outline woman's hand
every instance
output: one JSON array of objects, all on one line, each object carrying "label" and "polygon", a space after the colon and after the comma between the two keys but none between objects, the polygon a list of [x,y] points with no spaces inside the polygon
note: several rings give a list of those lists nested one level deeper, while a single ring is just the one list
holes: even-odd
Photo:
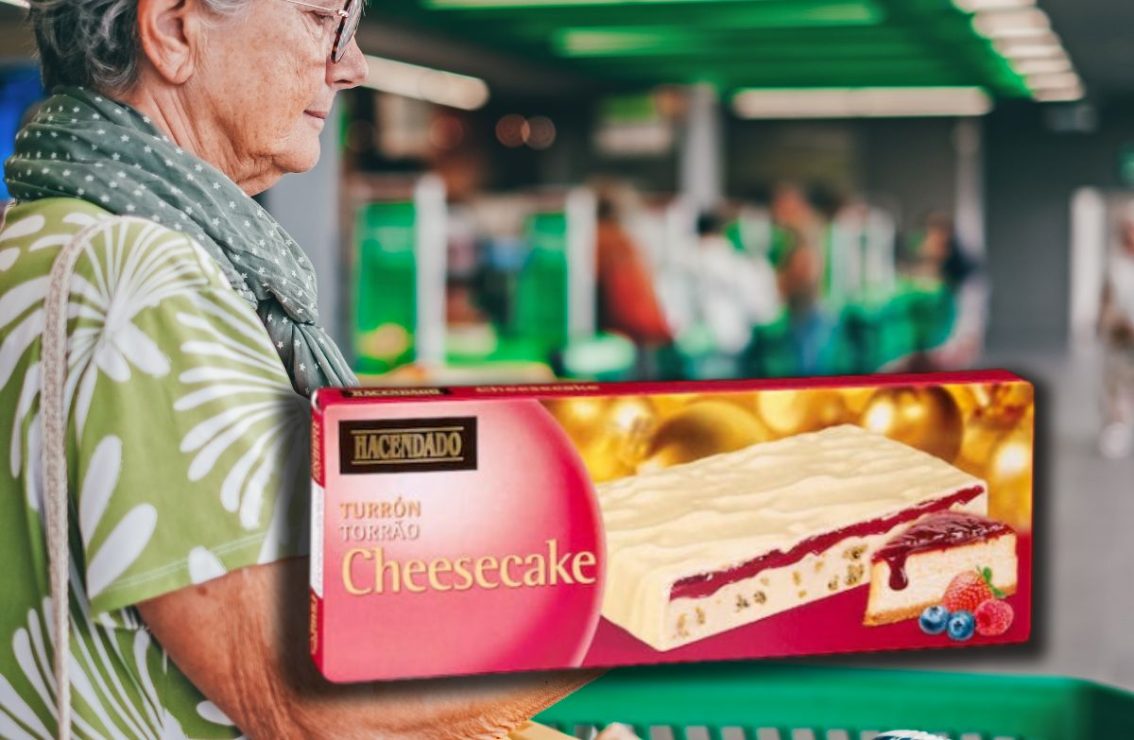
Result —
[{"label": "woman's hand", "polygon": [[137,605],[143,620],[182,672],[250,738],[413,738],[460,739],[500,738],[535,714],[596,677],[597,672],[570,672],[374,684],[338,685],[321,678],[307,652],[308,615],[308,559],[298,558],[267,565],[245,568],[197,586],[186,588]]}]

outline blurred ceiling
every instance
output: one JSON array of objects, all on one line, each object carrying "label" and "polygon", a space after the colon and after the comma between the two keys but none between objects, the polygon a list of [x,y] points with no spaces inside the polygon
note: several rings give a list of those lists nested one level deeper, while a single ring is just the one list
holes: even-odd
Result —
[{"label": "blurred ceiling", "polygon": [[629,85],[710,81],[725,89],[748,87],[983,87],[1002,97],[1027,96],[1028,88],[991,43],[975,31],[968,15],[946,0],[602,0],[405,0],[371,4],[366,23],[406,25],[468,40],[536,62],[578,71],[600,80]]},{"label": "blurred ceiling", "polygon": [[[480,76],[490,81],[495,92],[555,95],[590,89],[707,80],[726,87],[903,86],[982,85],[998,95],[1012,97],[1027,94],[1025,84],[950,0],[502,0],[371,0],[359,37],[365,51]],[[1134,0],[1038,0],[1092,95],[1134,94]],[[22,10],[0,3],[0,61],[25,61],[32,55]]]}]

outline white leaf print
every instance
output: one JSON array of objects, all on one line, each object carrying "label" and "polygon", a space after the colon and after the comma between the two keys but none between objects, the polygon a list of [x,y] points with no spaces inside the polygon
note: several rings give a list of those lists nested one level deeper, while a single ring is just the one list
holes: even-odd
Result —
[{"label": "white leaf print", "polygon": [[[55,700],[55,686],[49,687],[42,677],[52,675],[53,668],[46,643],[54,644],[54,633],[47,631],[48,640],[44,641],[44,634],[33,610],[28,610],[28,629],[17,632],[13,639],[13,647],[18,663],[41,700],[47,705],[52,705]],[[49,623],[48,630],[53,627]]]},{"label": "white leaf print", "polygon": [[[284,486],[276,501],[273,514],[257,562],[262,563],[276,562],[283,554],[285,546],[292,544],[292,538],[298,536],[298,542],[288,550],[293,553],[305,554],[309,553],[309,526],[306,509],[300,509],[303,519],[298,526],[292,521],[293,509],[301,490],[295,486]],[[306,479],[307,470],[301,470],[300,466],[310,459],[309,435],[292,435],[292,446],[286,449],[281,462],[277,463],[277,474],[283,480],[299,480]]]},{"label": "white leaf print", "polygon": [[37,309],[24,320],[21,324],[11,331],[0,346],[0,388],[5,387],[11,378],[15,368],[28,349],[42,333],[44,328],[44,314],[41,309]]},{"label": "white leaf print", "polygon": [[83,228],[113,217],[109,214],[99,211],[100,212],[91,213],[80,211],[75,211],[65,216],[62,220],[64,223],[76,225]]},{"label": "white leaf print", "polygon": [[195,335],[183,342],[181,350],[201,364],[183,371],[178,378],[187,388],[173,405],[178,412],[195,412],[197,421],[183,436],[180,447],[183,452],[195,453],[188,472],[191,480],[200,480],[222,466],[220,492],[221,506],[237,515],[242,527],[249,530],[262,525],[266,500],[273,501],[272,518],[261,555],[280,552],[280,544],[291,539],[285,531],[295,523],[279,515],[282,505],[287,511],[292,491],[304,477],[280,475],[287,456],[281,451],[295,449],[295,440],[306,437],[309,419],[306,401],[295,393],[260,320],[234,293],[218,291],[198,303],[198,313],[180,312],[177,319]]},{"label": "white leaf print", "polygon": [[[29,465],[25,478],[25,495],[30,509],[37,512],[42,510],[43,489],[42,484],[42,465]],[[36,460],[40,458],[42,446],[41,426],[41,416],[37,413],[30,422],[27,438],[27,455],[29,460]]]},{"label": "white leaf print", "polygon": [[31,409],[32,403],[39,391],[39,384],[40,364],[36,361],[26,371],[24,381],[18,401],[13,426],[10,454],[10,467],[13,478],[18,478],[22,467],[22,453],[21,444],[23,436],[22,431],[22,425]]},{"label": "white leaf print", "polygon": [[131,365],[154,378],[170,372],[170,360],[158,348],[156,343],[135,325],[134,321],[140,312],[172,297],[183,296],[195,301],[197,293],[206,283],[200,272],[200,263],[192,244],[184,236],[153,224],[140,227],[135,223],[111,222],[92,239],[88,257],[89,279],[77,273],[72,277],[70,315],[82,317],[88,323],[75,329],[69,338],[68,375],[68,400],[76,386],[81,384],[75,410],[77,429],[82,434],[100,372],[116,382],[125,383],[131,378]]},{"label": "white leaf print", "polygon": [[89,545],[104,514],[119,478],[122,456],[122,442],[117,436],[108,436],[99,442],[93,454],[84,478],[78,501],[80,531],[85,547]]},{"label": "white leaf print", "polygon": [[115,727],[105,704],[105,694],[100,696],[99,688],[94,685],[88,675],[82,670],[77,661],[72,654],[71,667],[69,679],[74,694],[81,698],[89,705],[101,725],[105,727]]},{"label": "white leaf print", "polygon": [[262,434],[247,450],[232,467],[222,483],[221,490],[221,502],[227,511],[236,511],[239,505],[239,501],[249,479],[249,474],[252,468],[257,462],[265,457],[264,453],[265,449],[272,441],[271,437],[267,434]]},{"label": "white leaf print", "polygon": [[[93,364],[82,372],[75,404],[75,418],[77,431],[81,435],[85,429],[85,425],[92,401],[94,392],[98,377],[97,366]],[[74,386],[69,382],[69,391]]]},{"label": "white leaf print", "polygon": [[[229,409],[195,425],[184,436],[180,446],[181,452],[193,452],[198,450],[224,431],[248,417],[243,411],[243,406]],[[256,404],[256,411],[262,413],[265,409],[270,408],[270,404],[262,402]],[[175,404],[175,409],[182,410],[189,406],[182,406],[179,402]]]},{"label": "white leaf print", "polygon": [[[238,375],[242,383],[231,383],[212,385],[182,397],[174,405],[175,410],[185,410],[195,408],[206,403],[230,396],[235,393],[261,393],[267,390],[275,390],[279,387],[277,383],[267,380],[255,382]],[[189,373],[183,373],[180,379],[185,380]],[[216,373],[214,378],[220,380],[220,373]]]},{"label": "white leaf print", "polygon": [[260,421],[271,418],[278,410],[270,403],[259,403],[227,412],[204,422],[190,430],[186,435],[182,444],[182,451],[192,451],[196,445],[203,447],[190,466],[190,479],[194,481],[199,480],[209,473],[221,455],[234,443],[241,439],[243,435]]},{"label": "white leaf print", "polygon": [[8,270],[15,263],[20,251],[19,248],[13,247],[0,251],[0,272]]},{"label": "white leaf print", "polygon": [[87,568],[88,577],[87,586],[89,598],[93,599],[99,595],[136,560],[149,542],[156,527],[157,511],[151,504],[140,504],[127,513],[99,548],[95,550]]},{"label": "white leaf print", "polygon": [[[31,307],[41,303],[45,300],[48,278],[42,278],[34,278],[6,291],[0,297],[0,328],[4,328],[9,323],[20,316]],[[0,382],[0,388],[6,383]]]},{"label": "white leaf print", "polygon": [[28,248],[29,252],[52,248],[59,248],[70,242],[73,237],[71,234],[55,234],[36,239]]},{"label": "white leaf print", "polygon": [[12,241],[30,236],[42,230],[46,224],[46,219],[43,215],[35,214],[22,219],[14,221],[8,225],[0,233],[0,243]]},{"label": "white leaf print", "polygon": [[[52,735],[35,713],[15,690],[6,678],[0,673],[0,737],[16,740],[50,740]],[[18,722],[31,729],[35,734],[29,734]]]},{"label": "white leaf print", "polygon": [[170,371],[170,360],[147,335],[132,324],[126,324],[114,335],[113,340],[117,350],[123,356],[129,356],[135,365],[146,374],[156,377],[162,377]]},{"label": "white leaf print", "polygon": [[240,519],[242,527],[249,529],[258,527],[260,519],[260,512],[267,487],[274,465],[278,461],[270,457],[262,460],[245,488],[244,494],[240,507]]},{"label": "white leaf print", "polygon": [[105,338],[100,344],[100,349],[95,351],[94,364],[112,380],[119,383],[127,383],[131,378],[130,363],[126,355],[122,353],[115,338],[110,338],[108,342]]},{"label": "white leaf print", "polygon": [[[102,670],[107,666],[124,663],[122,653],[114,640],[99,639],[103,636],[90,620],[88,611],[83,609],[83,629],[79,633],[90,633],[95,639],[77,641],[72,651],[73,664],[80,666],[77,675],[90,678],[84,681],[79,692],[90,702],[94,701],[104,706],[109,698],[113,703],[113,711],[119,724],[128,726],[131,735],[137,737],[153,736],[143,728],[147,723],[129,696],[123,682],[115,671]],[[101,712],[96,715],[109,726],[110,720],[106,707],[101,707]]]},{"label": "white leaf print", "polygon": [[192,583],[199,584],[227,574],[227,570],[218,558],[205,547],[197,547],[190,551],[188,558],[188,568]]},{"label": "white leaf print", "polygon": [[199,715],[203,718],[215,724],[233,727],[234,723],[215,704],[210,701],[203,701],[198,704],[196,708]]},{"label": "white leaf print", "polygon": [[[115,664],[122,663],[112,632],[101,630],[87,619],[85,611],[72,609],[73,636],[69,672],[71,686],[101,726],[95,728],[80,711],[72,715],[73,728],[77,737],[99,738],[123,736],[121,726],[132,728],[129,737],[160,738],[155,730],[132,722],[130,717],[141,718],[127,698],[117,677]],[[56,719],[55,702],[56,688],[52,663],[55,641],[50,618],[51,598],[42,599],[40,610],[28,610],[27,623],[13,634],[11,644],[17,664],[32,692],[21,695],[4,675],[0,675],[0,737],[51,740],[56,735],[46,725],[43,718]],[[81,599],[81,586],[73,559],[71,588]],[[117,693],[113,693],[101,674],[115,676]],[[100,658],[96,662],[88,648],[90,644],[98,646]],[[114,657],[101,648],[109,644],[115,652]],[[175,722],[172,727],[162,728],[180,732],[180,727]],[[157,693],[149,693],[147,699],[153,700]],[[138,631],[148,641],[148,632]],[[163,733],[160,737],[174,737]]]},{"label": "white leaf print", "polygon": [[[49,690],[44,676],[51,676],[51,660],[45,653],[37,655],[32,646],[31,632],[40,633],[40,623],[34,611],[29,611],[28,620],[28,629],[21,629],[17,631],[12,640],[12,647],[18,665],[28,679],[41,702],[46,706],[54,706],[54,686]],[[42,640],[37,640],[38,645],[42,649]],[[18,717],[23,722],[26,717]]]}]

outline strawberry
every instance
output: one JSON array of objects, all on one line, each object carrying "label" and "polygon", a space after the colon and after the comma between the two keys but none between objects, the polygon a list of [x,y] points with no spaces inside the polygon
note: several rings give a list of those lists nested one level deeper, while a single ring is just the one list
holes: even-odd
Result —
[{"label": "strawberry", "polygon": [[963,611],[974,612],[982,603],[991,599],[1003,597],[1003,593],[992,585],[992,573],[990,568],[966,571],[957,575],[949,584],[942,599],[942,604],[951,612]]},{"label": "strawberry", "polygon": [[1005,601],[994,599],[990,599],[979,605],[974,613],[977,633],[983,636],[996,636],[1003,635],[1010,627],[1014,618],[1014,612],[1010,604]]}]

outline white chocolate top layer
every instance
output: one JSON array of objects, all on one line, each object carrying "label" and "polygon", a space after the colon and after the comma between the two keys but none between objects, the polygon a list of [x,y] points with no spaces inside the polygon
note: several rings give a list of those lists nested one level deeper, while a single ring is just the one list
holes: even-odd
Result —
[{"label": "white chocolate top layer", "polygon": [[975,487],[985,488],[983,482],[934,456],[855,426],[844,425],[716,455],[672,468],[652,471],[597,486],[606,531],[608,560],[604,615],[624,626],[645,616],[641,611],[649,601],[668,600],[671,586],[683,577],[729,569],[769,552],[787,551],[806,539],[877,519]]}]

